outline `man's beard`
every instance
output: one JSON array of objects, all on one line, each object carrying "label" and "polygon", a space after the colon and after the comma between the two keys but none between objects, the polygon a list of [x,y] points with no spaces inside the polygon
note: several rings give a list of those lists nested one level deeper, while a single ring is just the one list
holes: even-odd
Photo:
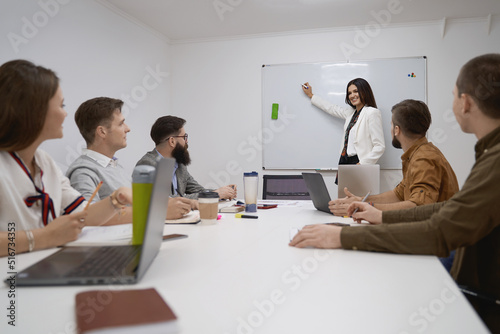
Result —
[{"label": "man's beard", "polygon": [[188,150],[188,145],[186,142],[185,146],[180,145],[178,142],[172,152],[172,155],[175,159],[177,163],[186,165],[186,166],[190,164],[191,162],[190,156]]},{"label": "man's beard", "polygon": [[394,148],[399,149],[403,148],[402,147],[400,141],[394,136],[392,140],[392,144]]}]

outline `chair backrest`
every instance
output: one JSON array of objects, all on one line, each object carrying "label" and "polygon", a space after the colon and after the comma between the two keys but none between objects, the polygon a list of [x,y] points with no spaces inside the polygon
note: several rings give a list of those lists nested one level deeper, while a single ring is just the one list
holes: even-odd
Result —
[{"label": "chair backrest", "polygon": [[311,199],[304,180],[303,179],[302,175],[263,175],[263,199],[295,200],[309,200]]}]

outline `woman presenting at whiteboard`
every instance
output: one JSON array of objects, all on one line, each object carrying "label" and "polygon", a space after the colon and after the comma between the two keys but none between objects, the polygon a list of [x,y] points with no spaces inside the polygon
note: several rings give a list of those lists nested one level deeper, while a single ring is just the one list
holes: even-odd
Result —
[{"label": "woman presenting at whiteboard", "polygon": [[312,104],[331,115],[345,120],[344,129],[344,137],[340,151],[339,164],[375,164],[385,151],[385,147],[381,115],[380,109],[378,110],[372,90],[368,82],[360,77],[352,80],[347,84],[345,101],[349,107],[343,107],[329,103],[318,96],[312,94],[312,88],[308,82],[302,85],[303,92],[311,99]]}]

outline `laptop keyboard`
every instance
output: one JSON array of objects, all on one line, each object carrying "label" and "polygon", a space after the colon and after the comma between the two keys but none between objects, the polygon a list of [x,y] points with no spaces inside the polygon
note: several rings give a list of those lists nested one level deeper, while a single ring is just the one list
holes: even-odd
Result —
[{"label": "laptop keyboard", "polygon": [[78,277],[83,276],[87,277],[94,276],[117,276],[122,274],[123,270],[136,256],[142,247],[126,246],[128,247],[101,247],[98,249],[80,265],[68,272],[65,276],[68,277]]}]

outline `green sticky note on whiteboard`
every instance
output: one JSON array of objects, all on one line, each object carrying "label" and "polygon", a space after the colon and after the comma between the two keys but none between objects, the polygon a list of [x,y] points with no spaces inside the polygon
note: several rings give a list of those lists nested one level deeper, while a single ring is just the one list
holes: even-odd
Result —
[{"label": "green sticky note on whiteboard", "polygon": [[277,120],[278,118],[278,114],[279,104],[275,103],[273,103],[272,106],[272,113],[271,117],[273,120]]}]

